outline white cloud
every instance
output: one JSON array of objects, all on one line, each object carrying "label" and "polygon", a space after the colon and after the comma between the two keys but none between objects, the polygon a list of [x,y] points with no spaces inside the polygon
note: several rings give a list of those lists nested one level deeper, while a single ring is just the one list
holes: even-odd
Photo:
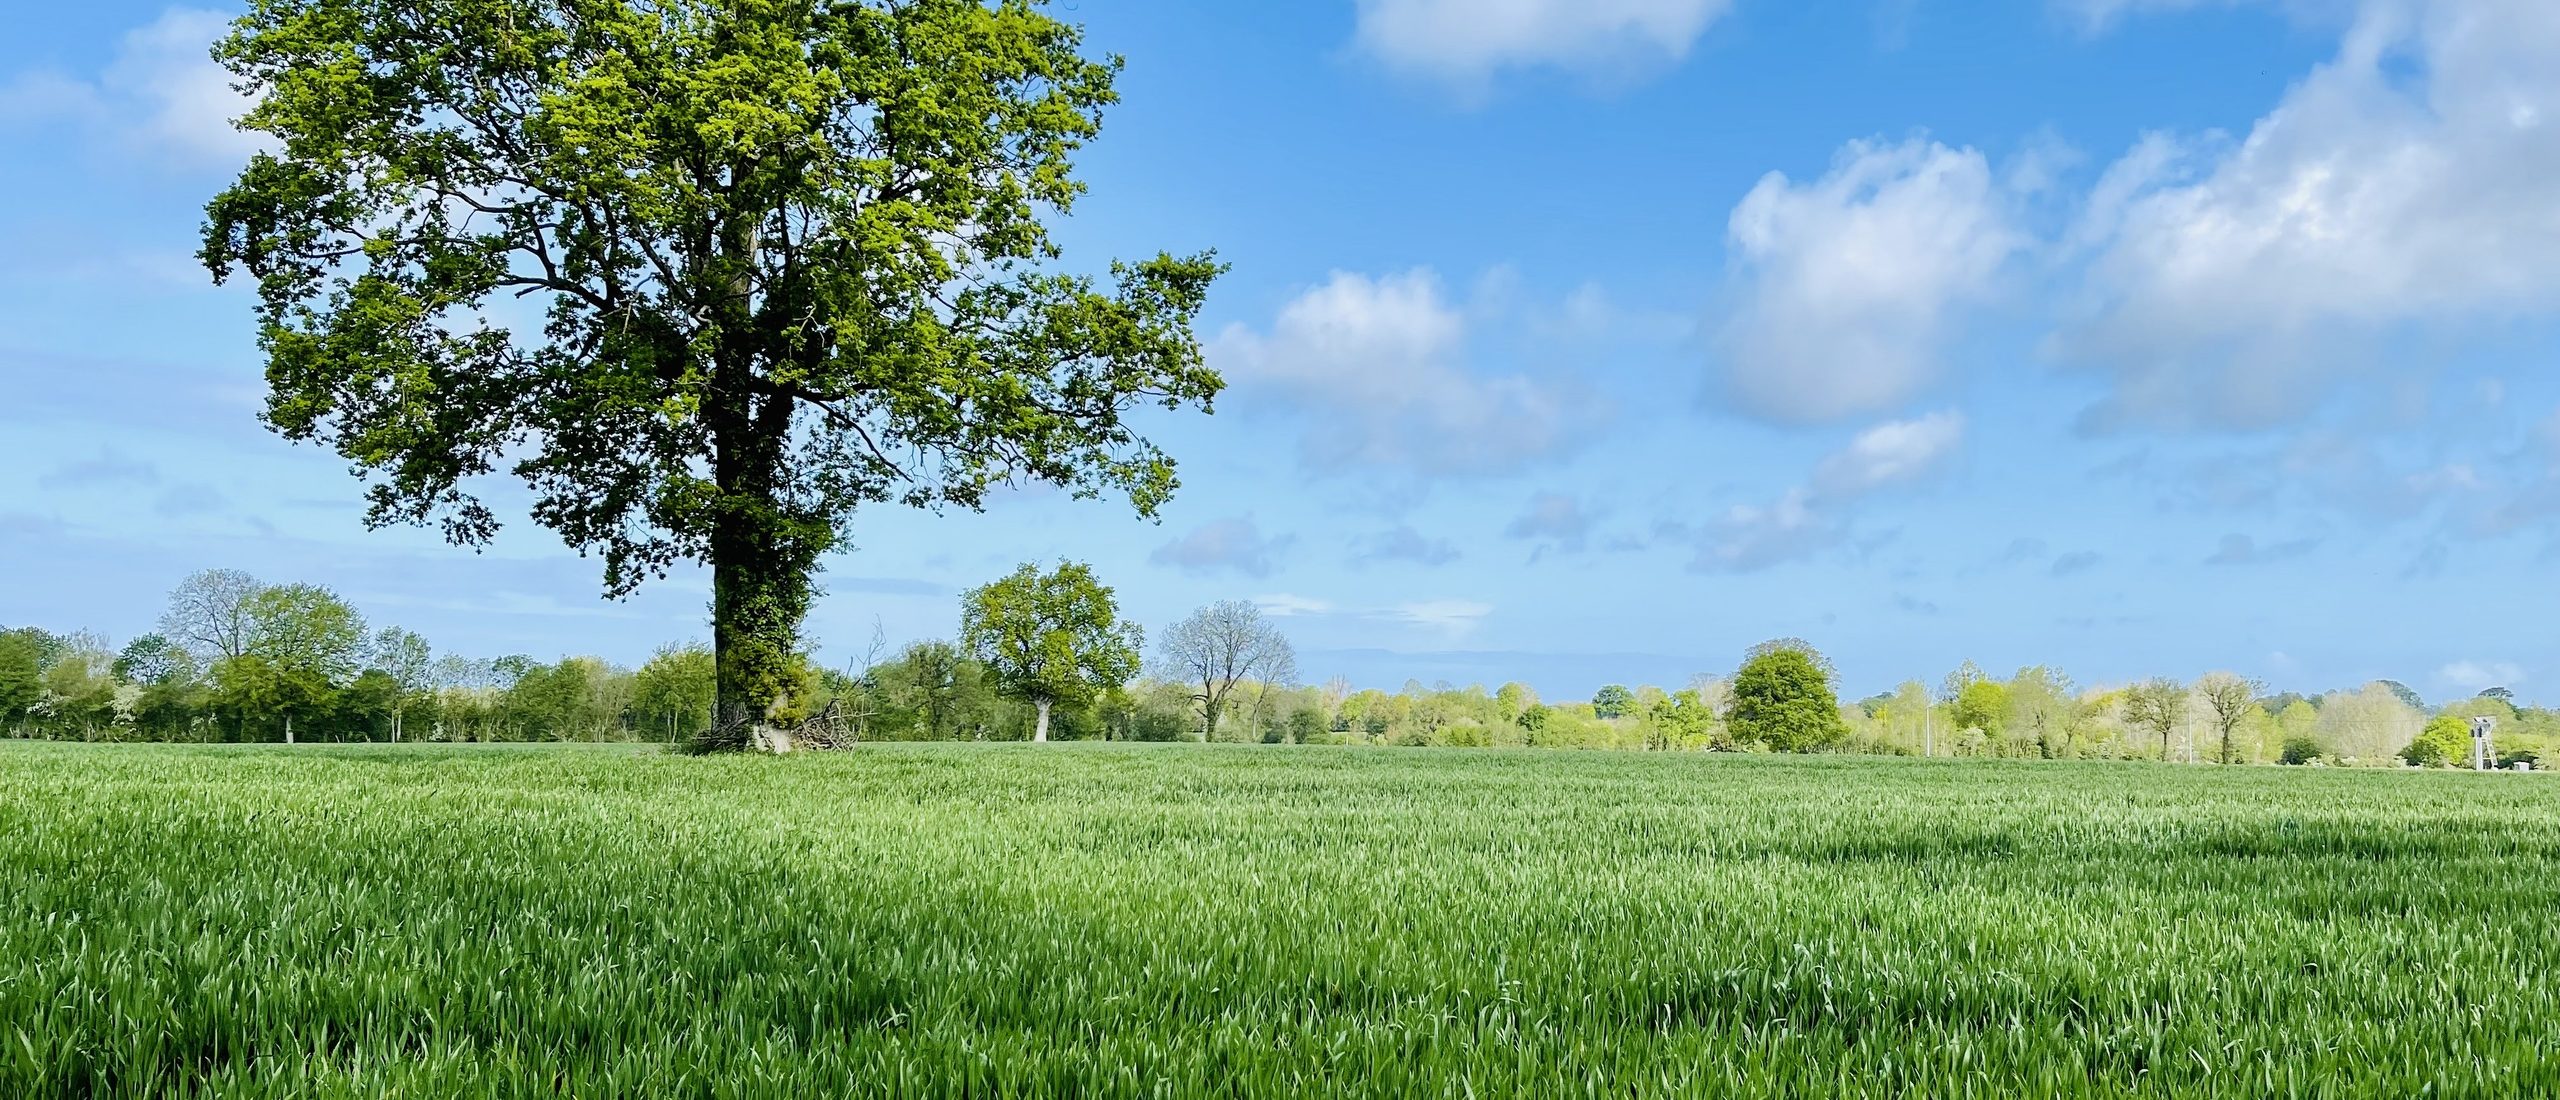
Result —
[{"label": "white cloud", "polygon": [[1383,617],[1410,625],[1436,630],[1451,635],[1463,635],[1471,632],[1494,611],[1493,605],[1479,601],[1443,599],[1401,603],[1383,610]]},{"label": "white cloud", "polygon": [[1727,11],[1731,0],[1359,0],[1355,38],[1358,47],[1394,68],[1474,89],[1505,68],[1549,67],[1588,72],[1681,60],[1707,28]]},{"label": "white cloud", "polygon": [[2094,421],[2256,426],[2299,416],[2326,395],[2339,376],[2373,362],[2376,338],[2409,326],[2553,313],[2560,300],[2560,63],[2560,5],[2544,0],[2366,0],[2333,57],[2297,84],[2240,140],[2151,136],[2106,173],[2072,239],[2088,250],[2087,295],[2051,347],[2059,358],[2109,369],[2117,384]]},{"label": "white cloud", "polygon": [[198,164],[233,166],[271,143],[265,136],[241,132],[232,123],[256,102],[231,88],[232,76],[209,57],[210,45],[227,32],[232,16],[214,11],[173,7],[151,23],[126,33],[112,62],[93,79],[46,72],[21,73],[0,86],[0,119],[60,120],[111,137],[132,151]]},{"label": "white cloud", "polygon": [[1210,522],[1157,548],[1148,559],[1155,564],[1173,566],[1194,573],[1209,573],[1226,570],[1254,577],[1266,577],[1278,569],[1277,556],[1295,540],[1289,535],[1263,536],[1251,518],[1229,518]]},{"label": "white cloud", "polygon": [[1411,601],[1376,607],[1343,607],[1330,600],[1284,593],[1256,596],[1254,602],[1263,613],[1274,618],[1339,618],[1360,622],[1392,624],[1423,629],[1454,638],[1469,634],[1496,609],[1489,603],[1460,599],[1442,599]]},{"label": "white cloud", "polygon": [[1967,421],[1959,411],[1947,410],[1912,419],[1884,423],[1858,434],[1846,448],[1825,459],[1815,470],[1812,481],[1816,491],[1826,497],[1850,496],[1884,487],[1918,480],[1940,469],[1961,445]]},{"label": "white cloud", "polygon": [[2523,669],[2511,662],[2462,660],[2451,663],[2438,670],[2437,679],[2442,683],[2462,691],[2475,693],[2496,687],[2512,687],[2525,681]]},{"label": "white cloud", "polygon": [[1284,306],[1267,334],[1233,324],[1210,346],[1210,358],[1242,388],[1262,388],[1312,413],[1302,444],[1306,463],[1321,470],[1366,466],[1400,467],[1424,474],[1486,474],[1510,472],[1573,449],[1605,418],[1605,406],[1580,389],[1516,374],[1485,378],[1466,369],[1467,315],[1446,300],[1437,276],[1427,269],[1379,278],[1343,271]]},{"label": "white cloud", "polygon": [[1944,344],[1962,309],[1990,299],[2002,269],[2029,244],[1985,158],[1978,152],[1915,139],[1895,146],[1859,140],[1842,148],[1826,176],[1803,185],[1771,172],[1736,206],[1728,222],[1737,284],[1716,336],[1727,389],[1745,409],[1784,422],[1824,421],[1887,409],[1910,397],[1935,376]]},{"label": "white cloud", "polygon": [[1961,447],[1966,425],[1962,414],[1950,410],[1870,427],[1817,463],[1807,483],[1789,488],[1768,504],[1735,504],[1693,530],[1677,524],[1671,533],[1689,535],[1698,549],[1691,568],[1703,571],[1750,571],[1812,555],[1845,539],[1849,528],[1843,513],[1856,499],[1890,487],[1914,483],[1942,469]]}]

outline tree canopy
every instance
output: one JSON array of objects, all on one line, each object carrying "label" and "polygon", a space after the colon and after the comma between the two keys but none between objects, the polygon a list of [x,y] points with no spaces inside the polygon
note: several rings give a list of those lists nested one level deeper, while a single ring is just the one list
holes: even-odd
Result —
[{"label": "tree canopy", "polygon": [[1088,565],[1064,561],[1047,574],[1028,562],[1007,576],[964,595],[961,640],[1006,690],[1033,703],[1038,713],[1033,741],[1047,742],[1051,705],[1061,702],[1084,704],[1106,690],[1116,689],[1138,673],[1144,634],[1136,624],[1120,622],[1111,588],[1101,585]]},{"label": "tree canopy", "polygon": [[1830,744],[1849,733],[1829,677],[1811,649],[1798,643],[1757,646],[1734,677],[1729,722],[1735,739],[1761,743],[1781,751],[1805,751]]},{"label": "tree canopy", "polygon": [[265,419],[288,438],[329,444],[370,478],[368,522],[438,524],[454,542],[485,543],[499,526],[476,481],[502,467],[533,491],[532,517],[603,561],[605,591],[616,596],[686,560],[710,565],[721,724],[757,723],[785,692],[815,569],[862,504],[977,507],[997,484],[1045,481],[1085,496],[1118,491],[1149,515],[1177,485],[1172,460],[1122,419],[1139,403],[1206,407],[1223,383],[1203,364],[1192,324],[1219,266],[1206,254],[1114,263],[1108,283],[1064,271],[1047,223],[1083,193],[1070,163],[1115,99],[1119,59],[1086,56],[1079,31],[1030,0],[604,0],[566,5],[543,0],[263,0],[214,51],[257,102],[242,126],[275,139],[209,206],[202,259],[217,278],[254,277],[270,388]]}]

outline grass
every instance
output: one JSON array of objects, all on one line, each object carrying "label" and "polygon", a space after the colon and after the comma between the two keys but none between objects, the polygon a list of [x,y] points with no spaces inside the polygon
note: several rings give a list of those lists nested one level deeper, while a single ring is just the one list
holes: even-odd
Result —
[{"label": "grass", "polygon": [[1184,1095],[1658,1096],[2552,1095],[2560,1089],[2560,787],[2541,777],[2285,769],[1172,746],[877,746],[830,757],[698,760],[629,749],[205,748],[16,744],[0,755],[0,1097]]}]

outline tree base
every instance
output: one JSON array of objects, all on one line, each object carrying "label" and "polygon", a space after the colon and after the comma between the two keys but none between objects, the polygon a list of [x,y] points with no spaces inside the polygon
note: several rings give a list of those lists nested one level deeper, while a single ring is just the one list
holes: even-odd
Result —
[{"label": "tree base", "polygon": [[804,749],[819,750],[850,748],[859,741],[859,736],[842,716],[836,702],[831,701],[820,713],[794,726],[785,727],[770,722],[741,720],[725,723],[697,734],[685,744],[684,751],[693,756],[731,752],[758,752],[781,755]]}]

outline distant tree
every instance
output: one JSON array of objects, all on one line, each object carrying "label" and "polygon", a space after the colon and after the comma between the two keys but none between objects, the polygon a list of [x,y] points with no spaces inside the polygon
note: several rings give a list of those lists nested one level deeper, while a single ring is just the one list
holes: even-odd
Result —
[{"label": "distant tree", "polygon": [[982,665],[960,648],[946,641],[932,640],[913,643],[892,660],[872,670],[883,712],[876,723],[886,729],[904,731],[893,735],[929,740],[979,736],[997,701]]},{"label": "distant tree", "polygon": [[1711,743],[1716,716],[1696,689],[1683,689],[1668,696],[1651,707],[1647,717],[1647,749],[1673,750],[1701,746]]},{"label": "distant tree", "polygon": [[2428,721],[2417,736],[2397,754],[2405,761],[2425,767],[2458,766],[2469,760],[2473,738],[2468,719],[2444,714]]},{"label": "distant tree", "polygon": [[1804,654],[1823,676],[1826,682],[1837,687],[1837,671],[1830,659],[1803,638],[1790,636],[1763,641],[1746,650],[1745,663],[1755,658],[1782,651],[1792,651]]},{"label": "distant tree", "polygon": [[1798,648],[1786,647],[1755,651],[1734,678],[1729,728],[1738,741],[1760,743],[1781,751],[1809,751],[1835,742],[1848,732],[1829,678],[1812,654]]},{"label": "distant tree", "polygon": [[199,572],[186,578],[171,594],[161,622],[161,633],[188,651],[204,666],[247,654],[254,628],[252,601],[266,586],[254,577],[240,570],[218,569]]},{"label": "distant tree", "polygon": [[118,720],[116,701],[119,686],[112,672],[114,656],[97,636],[78,632],[61,635],[39,635],[40,700],[33,708],[61,734],[95,739],[106,733]]},{"label": "distant tree", "polygon": [[2188,699],[2185,686],[2169,678],[2153,678],[2134,685],[2126,691],[2124,708],[2127,724],[2157,735],[2160,746],[2160,760],[2172,760],[2171,736],[2180,720],[2185,716]]},{"label": "distant tree", "polygon": [[2428,709],[2421,696],[2408,686],[2396,680],[2384,679],[2375,682],[2388,691],[2404,705],[2413,710],[2423,712]]},{"label": "distant tree", "polygon": [[1942,680],[1937,693],[1938,702],[1945,705],[1954,705],[1966,687],[1989,679],[1986,674],[1969,658]]},{"label": "distant tree", "polygon": [[244,654],[223,660],[230,667],[223,693],[242,714],[261,713],[282,719],[284,740],[293,744],[295,719],[308,720],[331,710],[333,693],[353,679],[361,664],[365,637],[364,622],[354,609],[326,588],[303,583],[261,587],[246,600],[244,612],[248,623]]},{"label": "distant tree", "polygon": [[1617,719],[1628,714],[1635,705],[1635,695],[1624,685],[1611,684],[1602,687],[1594,694],[1591,703],[1595,716],[1605,720]]},{"label": "distant tree", "polygon": [[2084,712],[2069,676],[2044,665],[2021,669],[2007,687],[2007,730],[2038,755],[2050,759],[2069,755]]},{"label": "distant tree", "polygon": [[254,650],[241,656],[221,659],[211,669],[215,696],[220,705],[239,717],[244,738],[251,716],[281,721],[281,739],[288,744],[296,743],[295,722],[300,719],[305,725],[334,709],[335,687],[316,666],[285,662]]},{"label": "distant tree", "polygon": [[2344,760],[2373,761],[2390,759],[2421,732],[2427,718],[2421,711],[2408,705],[2399,691],[2393,691],[2388,683],[2376,681],[2356,691],[2331,693],[2320,709],[2316,730],[2330,754]]},{"label": "distant tree", "polygon": [[2279,763],[2286,765],[2305,765],[2316,761],[2323,753],[2321,743],[2312,736],[2299,735],[2287,737],[2283,742],[2279,756]]},{"label": "distant tree", "polygon": [[261,588],[248,600],[249,631],[246,652],[278,664],[311,671],[332,683],[351,679],[361,666],[366,637],[364,621],[354,608],[324,586],[289,584]]},{"label": "distant tree", "polygon": [[1933,703],[1928,687],[1919,680],[1907,680],[1898,686],[1885,705],[1885,713],[1888,731],[1907,747],[1933,753],[1935,737]]},{"label": "distant tree", "polygon": [[[1083,497],[1117,490],[1150,515],[1176,486],[1172,461],[1123,420],[1136,405],[1206,406],[1223,381],[1204,365],[1192,323],[1221,267],[1206,255],[1113,265],[1110,288],[1062,270],[1050,225],[1084,191],[1070,163],[1116,98],[1117,59],[1084,54],[1080,30],[1027,3],[844,2],[261,0],[213,50],[254,105],[240,125],[277,141],[209,204],[201,258],[218,281],[241,269],[257,281],[271,425],[292,440],[325,442],[371,479],[369,523],[437,523],[454,542],[484,544],[499,524],[472,484],[503,464],[531,489],[533,517],[603,559],[605,588],[618,596],[685,559],[709,565],[722,727],[762,724],[791,689],[813,571],[859,506],[977,507],[1001,483],[1056,483]],[[485,306],[521,297],[544,313],[540,324],[502,329]]]},{"label": "distant tree", "polygon": [[2282,715],[2296,703],[2302,703],[2316,707],[2316,701],[2293,691],[2286,691],[2265,696],[2259,700],[2260,707],[2272,715]]},{"label": "distant tree", "polygon": [[114,662],[113,671],[116,678],[130,684],[147,686],[164,684],[193,677],[194,661],[186,651],[159,633],[146,633],[135,638],[120,651]]},{"label": "distant tree", "polygon": [[389,739],[397,743],[403,735],[405,714],[411,702],[427,692],[433,685],[434,660],[431,648],[424,636],[393,626],[387,626],[377,633],[371,643],[369,669],[384,674],[389,690],[387,702],[390,720]]},{"label": "distant tree", "polygon": [[1988,737],[1996,739],[2002,734],[2009,710],[2009,689],[1997,681],[1978,677],[1965,682],[1951,701],[1951,715],[1959,730],[1978,730]]},{"label": "distant tree", "polygon": [[1284,681],[1295,676],[1294,652],[1285,637],[1263,617],[1257,606],[1241,601],[1225,601],[1202,608],[1170,628],[1160,644],[1160,660],[1168,677],[1200,686],[1193,698],[1201,709],[1203,741],[1213,740],[1221,713],[1237,685],[1248,680]]},{"label": "distant tree", "polygon": [[2266,688],[2262,683],[2228,672],[2214,672],[2198,681],[2196,689],[2211,712],[2219,737],[2219,762],[2228,765],[2236,762],[2235,733],[2250,713],[2258,709],[2256,699]]},{"label": "distant tree", "polygon": [[2514,701],[2514,694],[2511,689],[2503,686],[2489,688],[2479,693],[2479,697],[2501,701],[2513,705]]},{"label": "distant tree", "polygon": [[715,700],[716,666],[710,647],[695,643],[661,646],[636,674],[633,708],[654,729],[662,723],[669,741],[710,729]]},{"label": "distant tree", "polygon": [[1024,564],[1007,576],[963,595],[961,641],[987,668],[1001,689],[1032,704],[1036,713],[1033,742],[1047,742],[1053,705],[1085,706],[1104,692],[1124,686],[1138,672],[1144,635],[1136,624],[1119,622],[1112,589],[1099,583],[1089,565],[1066,561],[1044,574],[1036,565]]}]

